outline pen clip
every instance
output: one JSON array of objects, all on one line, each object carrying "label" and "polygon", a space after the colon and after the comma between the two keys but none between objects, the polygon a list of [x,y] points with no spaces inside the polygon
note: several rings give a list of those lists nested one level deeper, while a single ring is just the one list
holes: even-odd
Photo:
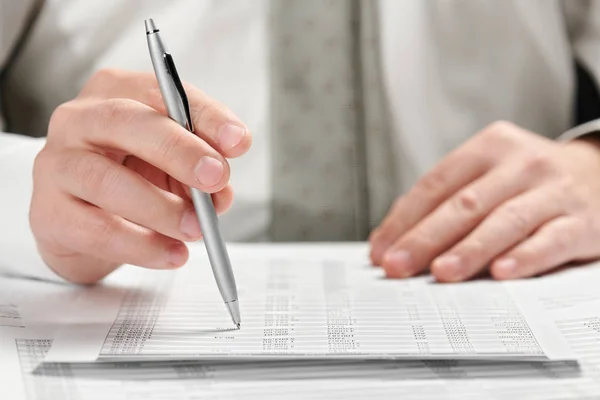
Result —
[{"label": "pen clip", "polygon": [[190,112],[189,102],[185,91],[180,79],[172,57],[170,53],[165,52],[163,56],[167,72],[172,77],[174,85],[181,99],[186,117],[188,128],[190,132],[194,132],[194,130]]}]

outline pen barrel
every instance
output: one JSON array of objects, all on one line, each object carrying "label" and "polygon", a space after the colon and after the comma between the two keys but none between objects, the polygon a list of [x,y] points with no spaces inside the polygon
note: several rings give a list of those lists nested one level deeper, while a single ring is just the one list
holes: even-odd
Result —
[{"label": "pen barrel", "polygon": [[[192,198],[203,235],[205,245],[218,288],[225,303],[237,301],[237,289],[228,253],[220,231],[218,218],[210,194],[202,192],[195,188],[191,188]],[[151,31],[146,33],[150,55],[159,86],[161,94],[170,118],[186,129],[190,129],[187,123],[187,116],[185,107],[175,85],[166,68],[165,59],[166,48],[155,26]],[[236,313],[236,318],[234,322],[239,323],[239,313]]]},{"label": "pen barrel", "polygon": [[198,189],[191,188],[192,198],[203,235],[205,245],[216,282],[219,290],[223,299],[227,303],[238,299],[235,280],[227,250],[219,228],[219,221],[210,194],[199,191]]}]

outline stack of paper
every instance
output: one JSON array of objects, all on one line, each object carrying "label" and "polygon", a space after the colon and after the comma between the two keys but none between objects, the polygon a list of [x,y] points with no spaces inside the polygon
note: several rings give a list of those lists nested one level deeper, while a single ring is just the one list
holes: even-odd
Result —
[{"label": "stack of paper", "polygon": [[178,272],[126,268],[109,279],[106,285],[86,290],[43,283],[0,279],[0,381],[0,399],[83,399],[280,398],[288,394],[300,398],[397,398],[402,395],[412,398],[591,398],[600,391],[600,297],[596,289],[600,276],[600,266],[573,270],[543,278],[514,282],[480,281],[449,285],[435,284],[428,276],[400,281],[382,279],[382,272],[365,264],[366,248],[362,245],[330,246],[235,246],[231,250],[240,295],[242,330],[233,329],[201,247],[196,249],[190,263]]}]

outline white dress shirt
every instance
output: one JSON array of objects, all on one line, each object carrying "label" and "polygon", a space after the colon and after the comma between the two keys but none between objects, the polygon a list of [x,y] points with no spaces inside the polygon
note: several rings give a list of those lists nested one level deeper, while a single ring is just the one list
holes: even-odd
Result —
[{"label": "white dress shirt", "polygon": [[[452,0],[380,0],[373,3],[380,23],[375,26],[377,43],[365,41],[365,55],[374,44],[380,48],[381,66],[377,79],[365,81],[365,96],[370,96],[370,87],[381,87],[384,101],[366,125],[368,130],[381,130],[384,117],[391,151],[395,156],[384,167],[396,171],[395,192],[403,192],[447,153],[488,124],[502,118],[550,138],[556,138],[571,127],[575,83],[572,63],[575,56],[595,78],[600,77],[600,1],[520,0],[482,0],[475,2]],[[15,115],[15,126],[29,134],[44,135],[49,116],[57,105],[74,97],[94,71],[107,67],[151,71],[142,21],[150,16],[156,20],[179,68],[180,75],[232,109],[246,123],[254,135],[253,146],[248,155],[232,161],[232,181],[236,194],[232,210],[222,218],[223,231],[229,240],[267,239],[271,216],[271,155],[269,45],[269,2],[265,0],[47,0],[29,38],[14,60],[8,59],[33,0],[22,1],[0,0],[0,66],[10,61],[10,97],[2,100]],[[51,275],[37,255],[27,221],[33,160],[44,140],[0,135],[0,271],[46,277]],[[574,131],[576,135],[600,129],[600,120]],[[371,214],[380,217],[384,212],[385,204],[375,202]],[[374,183],[372,197],[376,198],[386,185]]]}]

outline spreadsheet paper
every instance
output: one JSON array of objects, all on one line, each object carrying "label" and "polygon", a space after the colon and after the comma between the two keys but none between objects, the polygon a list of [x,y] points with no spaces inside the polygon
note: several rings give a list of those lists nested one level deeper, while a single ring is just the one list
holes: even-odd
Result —
[{"label": "spreadsheet paper", "polygon": [[243,329],[235,330],[219,295],[207,260],[198,251],[180,271],[134,271],[116,285],[108,285],[84,292],[71,311],[72,324],[59,331],[46,358],[46,362],[62,362],[247,359],[251,360],[296,359],[479,359],[502,360],[566,360],[574,358],[563,337],[535,298],[527,296],[527,291],[507,283],[482,280],[458,284],[437,284],[429,276],[400,281],[383,279],[381,271],[368,265],[362,252],[344,251],[306,254],[294,246],[233,247],[231,254],[239,290]]},{"label": "spreadsheet paper", "polygon": [[[407,398],[423,400],[436,399],[480,399],[500,400],[596,399],[600,390],[600,293],[597,288],[600,280],[600,264],[572,269],[537,279],[530,279],[511,283],[510,288],[519,292],[519,302],[537,299],[543,311],[552,315],[552,325],[556,326],[574,352],[578,361],[514,362],[433,360],[359,361],[322,360],[261,362],[171,361],[96,363],[40,363],[53,343],[55,329],[79,323],[68,312],[77,295],[89,293],[87,289],[34,281],[0,278],[0,302],[18,310],[20,324],[0,326],[0,398],[15,400],[75,399],[80,400],[145,398],[150,399],[278,399],[283,397],[293,399],[366,398],[390,399]],[[111,296],[120,297],[118,286],[130,287],[131,282],[125,283],[129,266],[108,279],[113,281]],[[314,252],[310,248],[304,255]]]}]

